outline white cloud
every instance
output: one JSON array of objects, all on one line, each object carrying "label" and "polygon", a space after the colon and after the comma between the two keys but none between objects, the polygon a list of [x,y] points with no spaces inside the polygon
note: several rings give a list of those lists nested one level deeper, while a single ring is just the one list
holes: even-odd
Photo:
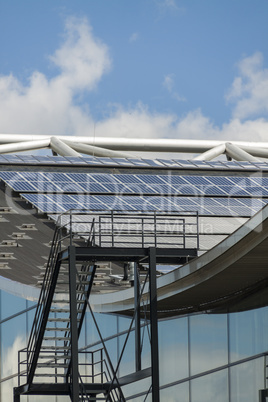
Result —
[{"label": "white cloud", "polygon": [[226,96],[227,101],[234,103],[234,109],[233,114],[234,118],[245,119],[252,117],[260,116],[263,114],[267,115],[268,111],[268,69],[263,67],[263,55],[259,52],[257,52],[249,57],[244,58],[239,62],[238,67],[239,75],[234,80],[231,88],[228,92]]},{"label": "white cloud", "polygon": [[[94,91],[104,74],[108,72],[112,64],[107,46],[95,37],[87,20],[70,18],[66,22],[65,31],[62,44],[49,59],[58,70],[54,77],[49,78],[40,71],[33,72],[26,85],[13,75],[0,76],[0,133],[17,133],[63,135],[93,136],[94,128],[96,136],[130,137],[135,138],[176,138],[201,139],[244,140],[267,141],[268,120],[266,115],[268,111],[268,69],[263,67],[263,58],[261,53],[256,53],[250,57],[242,59],[238,65],[239,74],[235,79],[227,95],[228,102],[234,102],[234,109],[232,119],[221,126],[216,126],[210,118],[204,115],[200,109],[190,111],[183,116],[177,114],[155,113],[145,105],[140,102],[130,109],[121,105],[115,106],[108,117],[95,123],[90,111],[90,105],[76,103],[75,99],[86,91]],[[164,77],[162,85],[169,93],[179,101],[185,100],[176,91],[175,74],[168,74]],[[164,4],[171,6],[176,3],[172,1]],[[137,34],[133,33],[133,41]]]},{"label": "white cloud", "polygon": [[169,74],[164,77],[164,79],[163,84],[164,88],[168,90],[170,92],[172,92],[174,87],[174,74]]},{"label": "white cloud", "polygon": [[137,41],[139,37],[139,33],[135,32],[130,36],[129,41],[130,42],[136,42]]},{"label": "white cloud", "polygon": [[178,10],[178,6],[177,5],[176,0],[157,0],[158,7],[160,7],[162,9],[166,9],[174,11],[174,10]]},{"label": "white cloud", "polygon": [[173,74],[169,74],[164,76],[163,86],[172,96],[174,98],[178,101],[186,101],[186,99],[178,94],[174,89],[175,85],[175,75]]},{"label": "white cloud", "polygon": [[85,134],[83,130],[94,123],[87,111],[75,104],[74,97],[78,92],[94,89],[101,78],[110,68],[111,62],[107,47],[93,36],[88,22],[84,19],[76,19],[70,18],[66,22],[64,41],[61,47],[51,56],[51,60],[59,70],[58,75],[50,79],[40,72],[36,71],[29,77],[28,85],[23,85],[14,75],[0,76],[0,133],[13,133],[64,134]]}]

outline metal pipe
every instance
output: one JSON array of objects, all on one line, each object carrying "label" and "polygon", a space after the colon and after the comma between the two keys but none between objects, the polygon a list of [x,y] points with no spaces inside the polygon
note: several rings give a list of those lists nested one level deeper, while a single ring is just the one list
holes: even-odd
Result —
[{"label": "metal pipe", "polygon": [[119,152],[103,148],[77,142],[70,141],[68,140],[64,140],[64,143],[68,145],[73,149],[80,153],[85,154],[91,155],[99,157],[122,158],[129,158],[133,157],[132,155]]},{"label": "metal pipe", "polygon": [[62,156],[71,156],[80,157],[81,155],[66,144],[63,141],[56,137],[51,137],[50,142],[50,147],[58,154]]},{"label": "metal pipe", "polygon": [[15,152],[29,151],[38,149],[47,148],[49,147],[50,143],[50,139],[43,139],[41,140],[33,141],[19,142],[0,145],[0,154],[10,153]]},{"label": "metal pipe", "polygon": [[268,158],[268,149],[263,148],[259,148],[247,146],[241,146],[240,148],[254,156],[264,158]]},{"label": "metal pipe", "polygon": [[238,161],[258,161],[260,160],[256,158],[247,152],[240,148],[238,146],[231,143],[227,143],[225,144],[226,148],[226,154]]},{"label": "metal pipe", "polygon": [[[56,138],[63,141],[66,140],[114,150],[123,150],[153,152],[178,152],[199,153],[207,151],[217,146],[222,145],[223,141],[213,140],[194,140],[172,139],[151,139],[127,138],[91,137],[59,136],[55,137]],[[18,142],[43,140],[44,139],[50,139],[51,136],[39,135],[0,134],[0,144],[4,144]],[[254,142],[232,141],[232,144],[242,147],[248,147],[266,149],[268,150],[268,142]]]},{"label": "metal pipe", "polygon": [[207,161],[211,160],[224,153],[225,153],[226,148],[225,144],[221,144],[217,146],[213,148],[212,148],[205,152],[201,154],[194,158],[192,159],[195,160],[201,160],[199,161],[207,160]]}]

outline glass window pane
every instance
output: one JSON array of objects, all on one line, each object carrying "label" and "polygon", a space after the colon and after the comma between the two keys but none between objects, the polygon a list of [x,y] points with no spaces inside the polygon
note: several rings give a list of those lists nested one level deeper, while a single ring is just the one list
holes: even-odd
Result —
[{"label": "glass window pane", "polygon": [[210,401],[217,402],[224,402],[228,401],[228,374],[227,370],[222,370],[212,374],[201,377],[191,381],[191,402],[206,402]]},{"label": "glass window pane", "polygon": [[152,402],[152,397],[150,392],[151,390],[151,377],[144,379],[134,383],[127,385],[122,388],[123,392],[125,398],[130,398],[127,400],[138,402],[144,402],[146,399],[146,402]]},{"label": "glass window pane", "polygon": [[190,323],[190,367],[191,375],[199,373],[227,364],[228,360],[227,321],[227,317],[225,314],[221,315],[212,315],[202,314],[189,317]]},{"label": "glass window pane", "polygon": [[4,291],[1,291],[1,320],[2,320],[8,317],[26,309],[26,300],[22,298],[18,297],[15,296]]},{"label": "glass window pane", "polygon": [[160,321],[158,326],[159,330],[159,357],[160,379],[160,386],[187,377],[189,372],[188,361],[188,330],[187,317],[182,318],[179,318],[170,320]]},{"label": "glass window pane", "polygon": [[254,360],[235,366],[230,369],[230,380],[231,398],[231,402],[258,402],[259,400],[258,394],[260,389],[265,389],[264,380],[264,358],[260,358],[255,360]]},{"label": "glass window pane", "polygon": [[160,399],[161,401],[170,402],[178,402],[176,401],[185,402],[189,402],[189,384],[187,381],[186,383],[180,384],[170,387],[160,390]]},{"label": "glass window pane", "polygon": [[129,336],[126,345],[125,345],[126,338],[127,335],[123,335],[119,337],[119,355],[121,355],[124,346],[125,344],[124,352],[123,351],[122,359],[120,365],[119,372],[120,376],[122,376],[135,372],[135,332],[132,331]]},{"label": "glass window pane", "polygon": [[3,378],[18,372],[18,351],[26,347],[26,313],[1,324],[1,374],[2,378]]},{"label": "glass window pane", "polygon": [[231,361],[235,361],[246,357],[251,356],[268,351],[268,307],[265,308],[237,313],[233,313],[229,315],[230,329],[230,349]]}]

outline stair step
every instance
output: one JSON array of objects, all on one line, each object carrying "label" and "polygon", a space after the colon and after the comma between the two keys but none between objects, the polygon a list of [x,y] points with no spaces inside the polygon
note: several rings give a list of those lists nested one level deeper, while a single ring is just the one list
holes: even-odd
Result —
[{"label": "stair step", "polygon": [[[52,313],[67,313],[67,314],[69,313],[70,315],[70,309],[66,309],[58,308],[60,309],[55,308],[51,308],[50,311]],[[83,309],[79,308],[81,309],[77,309],[77,313],[82,313]],[[82,302],[81,300],[81,302],[80,305]]]},{"label": "stair step", "polygon": [[41,352],[42,354],[42,350],[48,350],[53,351],[51,350],[60,351],[70,350],[71,348],[71,346],[64,346],[60,345],[62,346],[56,345],[58,346],[49,345],[51,346],[42,345],[41,350],[40,354]]},{"label": "stair step", "polygon": [[70,340],[70,337],[43,337],[43,340],[48,341],[66,341]]},{"label": "stair step", "polygon": [[95,402],[100,401],[107,401],[107,398],[103,397],[104,398],[100,397],[91,397],[87,395],[87,396],[80,397],[78,401],[83,401],[81,402],[87,401],[91,401]]},{"label": "stair step", "polygon": [[51,373],[52,374],[46,373],[35,373],[35,375],[34,373],[35,377],[60,377],[65,378],[66,376],[65,374]]},{"label": "stair step", "polygon": [[[65,360],[70,358],[70,355],[65,354],[57,355],[56,354],[52,355],[44,354],[43,356],[42,351],[41,351],[38,357],[40,359],[46,359],[61,360]],[[51,352],[52,354],[52,351]]]},{"label": "stair step", "polygon": [[59,332],[57,331],[61,332],[59,331],[64,332],[70,332],[70,328],[58,328],[50,327],[46,327],[46,331],[48,331]]},{"label": "stair step", "polygon": [[[70,322],[70,318],[48,318],[48,321],[51,322]],[[66,311],[69,312],[69,311],[70,310]]]},{"label": "stair step", "polygon": [[68,368],[69,366],[69,364],[51,363],[37,363],[37,368]]},{"label": "stair step", "polygon": [[53,299],[52,304],[69,304],[69,299],[64,299],[66,300],[60,299],[58,300],[54,300]]}]

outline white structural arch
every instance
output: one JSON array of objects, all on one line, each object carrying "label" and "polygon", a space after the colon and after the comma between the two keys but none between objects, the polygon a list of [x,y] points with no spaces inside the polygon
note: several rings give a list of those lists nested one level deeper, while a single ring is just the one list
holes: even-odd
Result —
[{"label": "white structural arch", "polygon": [[101,137],[90,137],[33,135],[15,134],[0,134],[0,154],[15,152],[30,151],[46,148],[50,148],[54,153],[63,156],[82,156],[82,154],[104,157],[119,158],[128,158],[133,157],[132,152],[163,152],[199,154],[193,160],[212,160],[224,153],[229,160],[234,159],[240,161],[260,161],[260,158],[268,158],[268,142],[223,141],[215,140],[196,140],[174,139],[144,139]]}]

